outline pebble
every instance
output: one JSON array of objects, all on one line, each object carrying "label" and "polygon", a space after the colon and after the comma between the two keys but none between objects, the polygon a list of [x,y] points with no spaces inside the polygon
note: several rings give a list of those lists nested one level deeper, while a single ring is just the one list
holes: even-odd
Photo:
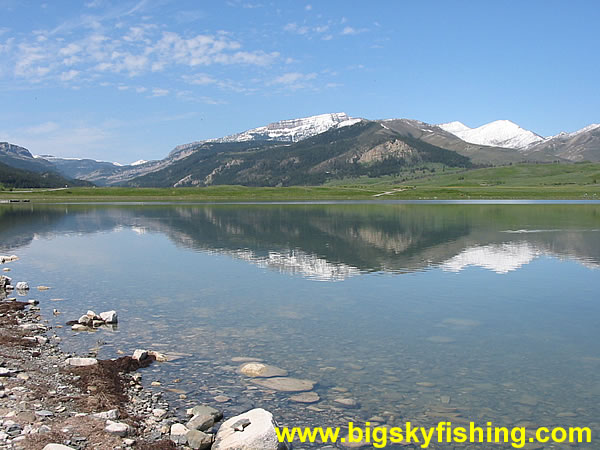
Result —
[{"label": "pebble", "polygon": [[260,377],[264,378],[275,377],[284,377],[288,375],[287,371],[278,367],[257,362],[252,362],[244,364],[240,367],[240,372],[245,375],[251,377]]},{"label": "pebble", "polygon": [[65,361],[67,365],[75,366],[77,367],[81,367],[95,365],[98,363],[98,360],[94,358],[86,358],[72,357],[74,358],[69,358]]},{"label": "pebble", "polygon": [[340,398],[335,398],[333,401],[338,404],[344,407],[349,408],[356,408],[358,407],[358,403],[355,399],[346,397],[338,397]]},{"label": "pebble", "polygon": [[291,396],[290,399],[291,401],[299,403],[308,403],[306,404],[315,403],[319,401],[320,401],[320,397],[317,393],[313,392],[304,392]]},{"label": "pebble", "polygon": [[127,424],[119,422],[115,422],[108,420],[107,425],[104,430],[109,433],[114,434],[121,437],[125,437],[128,433],[129,431],[129,427]]},{"label": "pebble", "polygon": [[191,430],[186,434],[187,444],[190,448],[196,450],[204,450],[210,448],[212,444],[213,440],[213,436],[204,432],[196,430]]},{"label": "pebble", "polygon": [[265,378],[263,379],[259,378],[251,380],[253,383],[265,388],[286,392],[294,392],[311,391],[316,383],[310,380],[300,379],[285,377],[275,377],[271,378]]}]

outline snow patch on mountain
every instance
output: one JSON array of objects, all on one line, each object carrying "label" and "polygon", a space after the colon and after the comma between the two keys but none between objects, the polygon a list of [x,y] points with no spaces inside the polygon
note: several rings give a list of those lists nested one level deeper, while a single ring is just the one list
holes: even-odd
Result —
[{"label": "snow patch on mountain", "polygon": [[130,166],[135,166],[144,164],[148,162],[148,160],[144,160],[143,159],[130,163]]},{"label": "snow patch on mountain", "polygon": [[461,122],[457,121],[452,122],[440,124],[437,126],[448,132],[452,134],[454,134],[460,132],[465,132],[472,129],[465,125]]},{"label": "snow patch on mountain", "polygon": [[465,141],[473,144],[494,146],[524,150],[547,139],[530,131],[522,128],[518,125],[508,120],[498,120],[475,128],[470,128],[459,122],[452,122],[438,125],[440,128],[453,134]]},{"label": "snow patch on mountain", "polygon": [[570,138],[575,137],[584,133],[592,131],[596,129],[600,129],[600,124],[591,124],[581,129],[574,132],[569,133],[567,132],[562,132],[548,139],[561,138]]},{"label": "snow patch on mountain", "polygon": [[264,140],[284,142],[297,142],[327,131],[332,128],[353,125],[362,119],[354,119],[343,113],[331,113],[295,119],[278,121],[271,124],[221,138],[213,139],[206,142],[215,142],[219,143],[232,142],[244,142],[256,140]]}]

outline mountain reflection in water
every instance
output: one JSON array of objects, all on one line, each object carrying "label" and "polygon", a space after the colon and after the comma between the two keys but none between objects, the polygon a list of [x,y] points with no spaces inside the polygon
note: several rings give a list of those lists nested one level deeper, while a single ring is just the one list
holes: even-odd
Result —
[{"label": "mountain reflection in water", "polygon": [[221,253],[281,272],[301,275],[315,280],[338,281],[366,272],[407,273],[440,266],[443,270],[458,272],[470,266],[478,266],[502,274],[515,270],[539,257],[548,256],[574,260],[590,268],[598,268],[600,263],[600,205],[401,205],[332,204],[326,205],[224,205],[146,206],[88,205],[8,206],[0,209],[0,249],[13,252],[37,238],[46,238],[53,235],[95,233],[128,228],[138,233],[163,233],[178,246],[200,251]]}]

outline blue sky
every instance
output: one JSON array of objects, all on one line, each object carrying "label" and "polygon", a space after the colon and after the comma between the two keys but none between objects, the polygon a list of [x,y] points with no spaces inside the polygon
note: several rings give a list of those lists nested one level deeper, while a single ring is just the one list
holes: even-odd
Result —
[{"label": "blue sky", "polygon": [[175,145],[229,134],[283,119],[340,111],[368,119],[405,117],[436,123],[459,120],[472,127],[497,119],[509,119],[544,136],[574,130],[600,121],[600,32],[600,8],[596,1],[375,1],[371,2],[231,0],[227,1],[107,0],[33,2],[24,0],[0,0],[0,140],[24,146],[36,154],[89,157],[126,163],[141,159],[162,159]]}]

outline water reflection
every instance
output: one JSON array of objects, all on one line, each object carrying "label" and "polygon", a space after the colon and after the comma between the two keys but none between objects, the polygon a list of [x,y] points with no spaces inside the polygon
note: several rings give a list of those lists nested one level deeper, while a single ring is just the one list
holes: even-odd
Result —
[{"label": "water reflection", "polygon": [[598,268],[600,259],[600,205],[334,205],[263,205],[127,206],[97,206],[75,205],[18,207],[8,206],[0,208],[0,249],[7,252],[29,244],[33,239],[65,234],[99,233],[127,228],[139,234],[158,233],[166,235],[178,246],[199,251],[223,253],[282,273],[298,274],[315,280],[340,281],[361,273],[374,272],[408,273],[439,266],[445,270],[457,272],[471,266],[481,267],[502,274],[515,270],[544,255],[575,260],[589,268]]}]

